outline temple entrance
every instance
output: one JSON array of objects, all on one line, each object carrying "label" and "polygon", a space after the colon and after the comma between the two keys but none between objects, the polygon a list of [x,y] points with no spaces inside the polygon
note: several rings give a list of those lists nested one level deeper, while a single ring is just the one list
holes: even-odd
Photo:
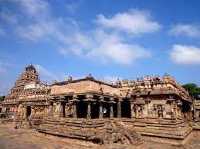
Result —
[{"label": "temple entrance", "polygon": [[190,104],[189,102],[183,101],[181,109],[182,113],[183,111],[184,117],[187,121],[188,120],[192,120],[192,116]]},{"label": "temple entrance", "polygon": [[163,111],[163,106],[161,105],[157,105],[157,108],[158,118],[163,118],[163,113],[164,109]]},{"label": "temple entrance", "polygon": [[184,113],[189,112],[191,108],[189,103],[184,101],[183,100],[182,109],[183,114]]},{"label": "temple entrance", "polygon": [[87,116],[87,103],[81,100],[81,102],[80,100],[77,104],[77,117],[80,118],[86,118]]},{"label": "temple entrance", "polygon": [[31,114],[31,106],[27,106],[26,109],[26,118],[29,118]]},{"label": "temple entrance", "polygon": [[6,113],[10,112],[10,108],[8,107],[6,107],[5,111]]},{"label": "temple entrance", "polygon": [[110,105],[107,103],[103,103],[103,118],[109,118],[110,116]]},{"label": "temple entrance", "polygon": [[130,101],[126,100],[125,100],[121,102],[121,115],[122,117],[131,118],[131,108]]},{"label": "temple entrance", "polygon": [[113,106],[113,116],[116,117],[117,117],[117,103],[114,103]]},{"label": "temple entrance", "polygon": [[65,111],[65,107],[66,103],[62,103],[62,113],[64,118],[66,114]]},{"label": "temple entrance", "polygon": [[97,102],[95,102],[91,104],[91,118],[96,119],[94,118],[99,118],[99,103]]}]

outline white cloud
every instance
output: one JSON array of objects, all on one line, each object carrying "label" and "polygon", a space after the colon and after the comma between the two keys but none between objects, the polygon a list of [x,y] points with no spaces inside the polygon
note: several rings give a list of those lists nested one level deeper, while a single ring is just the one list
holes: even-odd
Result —
[{"label": "white cloud", "polygon": [[59,51],[60,53],[64,55],[69,54],[69,52],[73,52],[76,55],[80,56],[85,55],[89,50],[90,52],[93,42],[93,40],[86,34],[84,34],[80,31],[75,31],[70,34],[70,37],[62,34],[63,33],[58,34],[58,38],[63,42],[64,46],[65,47],[60,48]]},{"label": "white cloud", "polygon": [[50,82],[51,81],[58,80],[58,77],[53,73],[48,70],[44,67],[38,64],[35,64],[37,65],[33,65],[35,66],[37,71],[38,71],[39,74],[43,81],[44,80]]},{"label": "white cloud", "polygon": [[66,46],[64,49],[64,47],[59,49],[60,53],[64,55],[68,55],[71,50],[74,54],[78,54],[79,56],[83,56],[92,59],[97,60],[98,58],[99,62],[109,63],[115,63],[128,65],[135,61],[136,60],[142,58],[146,58],[150,56],[151,55],[149,51],[142,47],[136,44],[133,44],[127,43],[125,38],[119,34],[109,33],[106,32],[101,29],[97,29],[99,30],[94,31],[88,35],[80,32],[76,33],[73,34],[79,36],[73,36],[72,34],[72,38],[69,39],[71,40],[65,42]]},{"label": "white cloud", "polygon": [[[127,65],[133,63],[136,59],[146,58],[150,56],[150,52],[145,48],[140,45],[133,43],[127,42],[131,39],[129,36],[125,35],[121,32],[116,32],[109,28],[113,28],[116,30],[120,30],[134,34],[144,33],[157,31],[161,27],[158,23],[152,20],[150,14],[146,12],[137,10],[131,10],[127,12],[123,13],[118,13],[109,19],[102,15],[100,15],[97,19],[98,24],[94,24],[94,27],[86,31],[81,29],[79,25],[75,20],[67,18],[55,18],[51,13],[50,5],[47,1],[39,0],[14,0],[20,2],[21,9],[23,9],[23,14],[29,18],[34,18],[34,21],[28,20],[28,23],[23,23],[16,25],[15,31],[18,36],[26,40],[37,42],[42,42],[44,41],[53,42],[60,46],[58,46],[58,51],[63,55],[73,54],[77,56],[85,57],[91,59],[97,59],[102,62],[108,62]],[[43,11],[44,15],[40,16]],[[116,23],[116,26],[113,25]]]},{"label": "white cloud", "polygon": [[10,77],[8,80],[8,71],[12,70],[11,69],[11,66],[13,66],[9,63],[4,61],[0,61],[0,97],[1,95],[5,95],[9,92],[8,91],[12,84],[12,80],[11,82]]},{"label": "white cloud", "polygon": [[200,37],[200,26],[189,24],[180,24],[173,26],[169,32],[171,32],[169,33],[176,36],[183,35],[190,37]]},{"label": "white cloud", "polygon": [[[39,41],[43,38],[48,37],[49,34],[53,34],[53,33],[55,30],[56,25],[55,27],[54,21],[58,21],[57,20],[53,20],[51,16],[50,6],[48,2],[49,1],[41,0],[14,0],[19,4],[22,14],[27,18],[22,20],[25,20],[29,23],[20,23],[15,27],[16,29],[15,31],[21,38],[26,39],[32,41]],[[18,20],[20,20],[20,17],[18,17]]]},{"label": "white cloud", "polygon": [[50,38],[56,35],[54,35],[57,30],[55,24],[52,23],[54,22],[40,22],[38,23],[32,24],[25,26],[21,25],[23,26],[17,26],[16,31],[16,32],[21,38],[32,41],[41,41],[41,39],[43,39],[42,41],[46,40],[46,39]]},{"label": "white cloud", "polygon": [[42,17],[48,15],[49,11],[49,5],[47,1],[41,0],[14,0],[17,2],[21,5],[25,12],[32,17]]},{"label": "white cloud", "polygon": [[0,19],[6,22],[7,23],[12,24],[16,24],[18,22],[17,17],[17,15],[13,14],[11,11],[7,10],[1,10],[0,13]]},{"label": "white cloud", "polygon": [[139,34],[153,32],[158,31],[161,27],[161,26],[158,22],[154,21],[151,19],[151,15],[147,12],[138,10],[129,10],[131,11],[120,13],[118,13],[111,17],[106,17],[103,15],[102,14],[98,15],[97,19],[97,23],[107,28],[111,28],[119,31],[123,31],[127,33],[134,34]]},{"label": "white cloud", "polygon": [[17,32],[19,36],[25,39],[27,39],[33,41],[37,41],[43,37],[48,33],[47,31],[48,25],[47,28],[45,28],[46,24],[39,23],[41,24],[33,24],[26,26],[27,27],[21,26],[17,27],[16,33]]},{"label": "white cloud", "polygon": [[88,56],[100,58],[106,62],[114,61],[115,62],[121,64],[131,64],[134,60],[147,57],[151,55],[150,54],[147,50],[140,46],[135,44],[128,44],[123,37],[118,34],[109,34],[101,30],[95,32],[94,36],[96,41],[94,41],[96,47],[90,48],[92,49],[88,54]]},{"label": "white cloud", "polygon": [[182,64],[200,64],[200,48],[198,47],[186,45],[180,45],[176,44],[175,46],[174,44],[172,50],[170,54],[171,58],[175,63]]},{"label": "white cloud", "polygon": [[77,10],[81,4],[82,2],[82,0],[77,0],[70,3],[68,1],[65,6],[67,11],[70,13],[74,14]]}]

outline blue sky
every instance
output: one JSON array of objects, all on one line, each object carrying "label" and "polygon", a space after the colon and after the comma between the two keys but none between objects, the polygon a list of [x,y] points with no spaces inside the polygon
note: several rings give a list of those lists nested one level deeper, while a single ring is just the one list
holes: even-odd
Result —
[{"label": "blue sky", "polygon": [[6,94],[9,88],[13,85],[15,80],[24,69],[25,66],[31,63],[35,65],[39,72],[42,80],[50,82],[54,80],[64,80],[67,76],[71,75],[76,78],[85,76],[90,73],[98,79],[109,80],[114,80],[119,77],[121,79],[133,79],[147,75],[162,75],[167,73],[175,77],[179,83],[183,83],[192,82],[200,84],[200,80],[199,76],[200,72],[200,17],[200,1],[196,0],[192,0],[188,1],[184,0],[150,0],[152,1],[142,0],[76,0],[0,0],[0,94]]}]

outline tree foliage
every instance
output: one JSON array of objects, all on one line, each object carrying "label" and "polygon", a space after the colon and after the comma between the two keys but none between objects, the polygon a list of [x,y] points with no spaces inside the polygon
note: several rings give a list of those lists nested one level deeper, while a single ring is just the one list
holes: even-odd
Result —
[{"label": "tree foliage", "polygon": [[200,86],[199,88],[196,84],[192,83],[189,83],[182,86],[188,91],[191,96],[197,99],[200,99]]},{"label": "tree foliage", "polygon": [[5,97],[6,96],[0,96],[0,101],[3,101]]}]

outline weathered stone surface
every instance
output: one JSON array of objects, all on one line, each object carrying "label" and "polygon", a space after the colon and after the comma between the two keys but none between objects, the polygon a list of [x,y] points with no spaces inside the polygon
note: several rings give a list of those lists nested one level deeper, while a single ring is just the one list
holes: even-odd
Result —
[{"label": "weathered stone surface", "polygon": [[[90,75],[83,79],[73,80],[71,77],[68,81],[58,82],[50,85],[46,85],[40,82],[38,74],[33,65],[29,65],[16,82],[14,86],[4,100],[0,105],[1,111],[5,116],[2,122],[13,121],[17,128],[33,128],[43,133],[79,139],[105,144],[128,144],[137,145],[143,142],[141,137],[138,133],[145,137],[151,137],[164,138],[167,140],[180,140],[184,141],[191,132],[192,128],[197,128],[200,126],[195,122],[199,122],[200,104],[197,102],[193,102],[187,91],[184,90],[171,76],[157,77],[152,77],[148,76],[141,79],[137,79],[136,81],[130,80],[119,81],[114,84],[110,84],[97,80]],[[194,116],[192,112],[194,106]],[[194,117],[194,123],[192,123]]]}]

